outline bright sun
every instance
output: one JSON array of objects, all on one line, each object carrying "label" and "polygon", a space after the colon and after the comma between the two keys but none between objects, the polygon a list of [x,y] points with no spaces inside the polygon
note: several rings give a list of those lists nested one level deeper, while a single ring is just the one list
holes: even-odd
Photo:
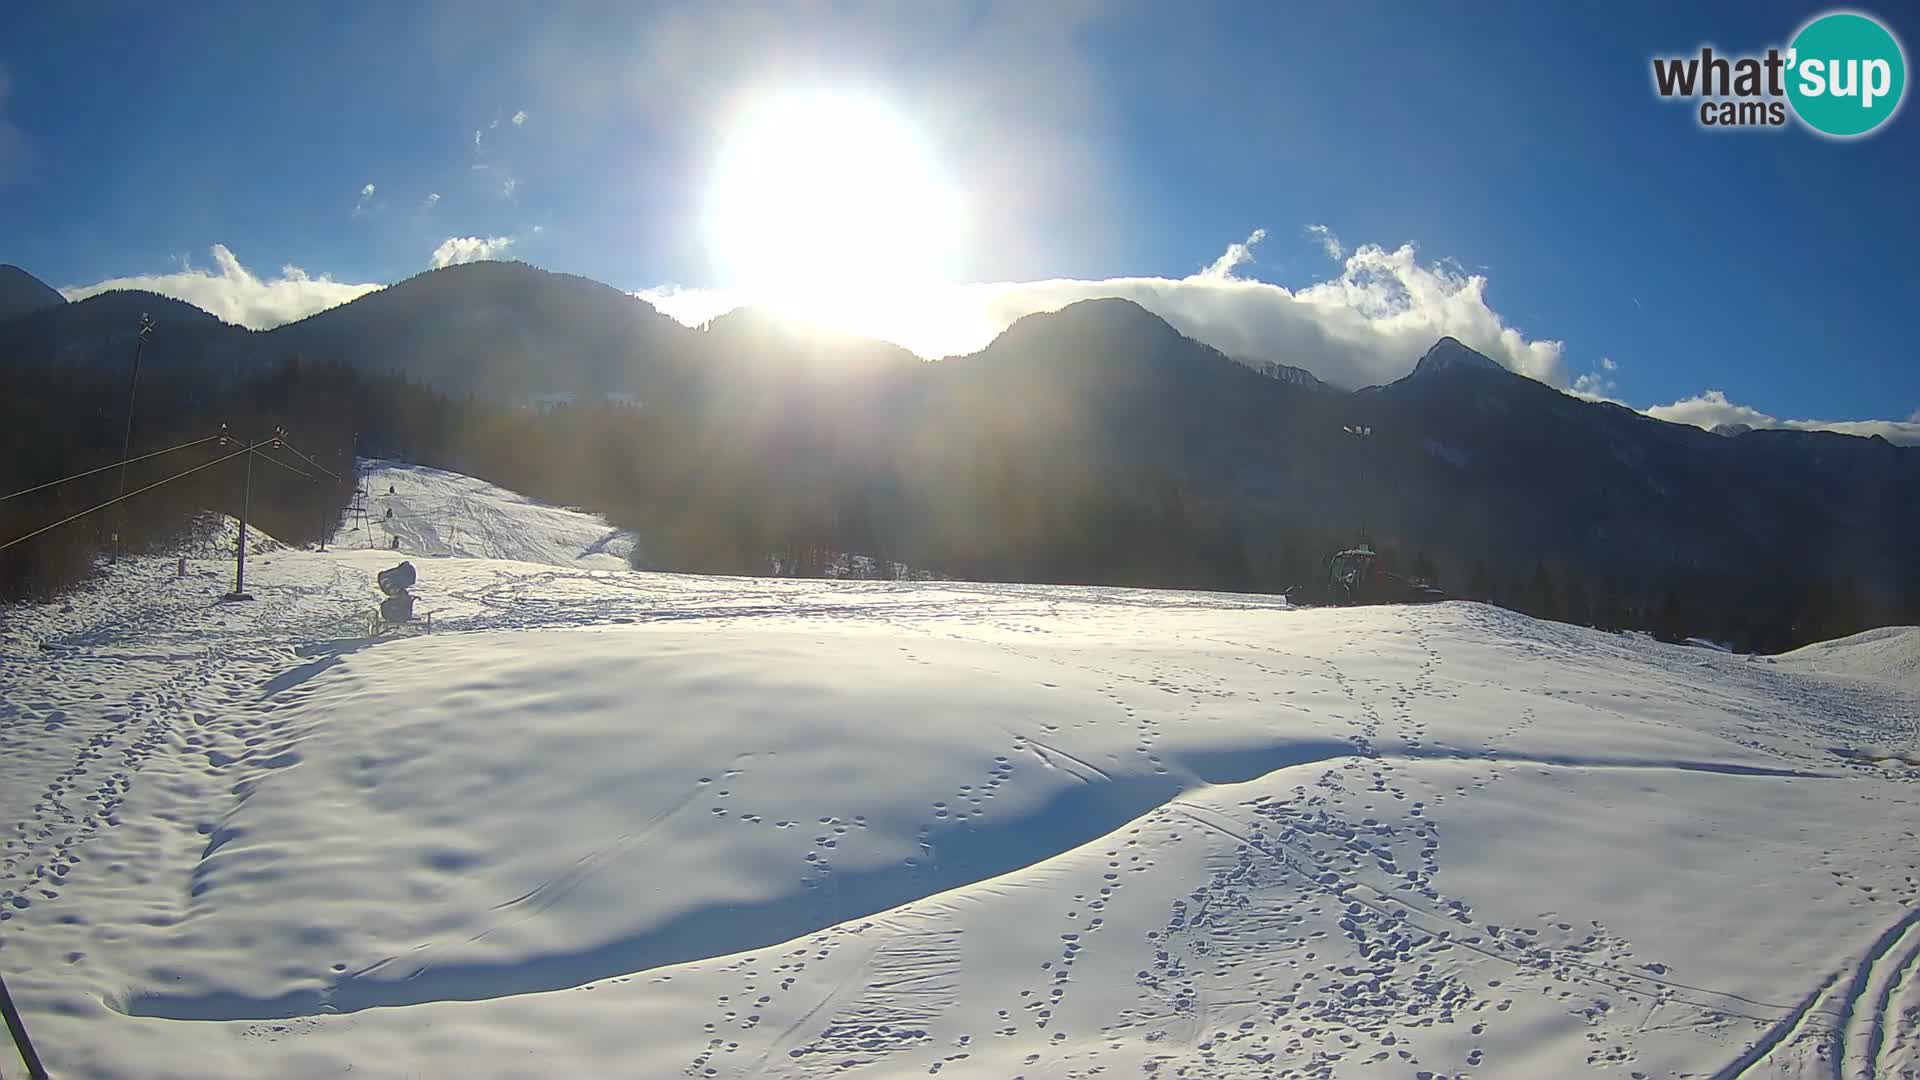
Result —
[{"label": "bright sun", "polygon": [[884,306],[948,279],[961,233],[960,204],[916,129],[900,114],[869,98],[830,93],[780,95],[759,100],[733,120],[723,144],[706,211],[707,238],[727,288],[748,301],[854,331],[873,320]]}]

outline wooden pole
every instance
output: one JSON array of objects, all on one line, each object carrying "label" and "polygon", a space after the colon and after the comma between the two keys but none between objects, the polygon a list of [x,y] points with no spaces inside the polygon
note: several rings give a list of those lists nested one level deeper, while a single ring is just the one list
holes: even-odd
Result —
[{"label": "wooden pole", "polygon": [[239,520],[239,539],[237,550],[235,598],[245,597],[244,579],[248,518],[250,511],[251,483],[253,452],[251,447],[246,456],[245,480],[242,513]]},{"label": "wooden pole", "polygon": [[48,1074],[32,1045],[26,1031],[24,1023],[5,986],[4,980],[0,978],[0,1012],[32,1080],[48,1080]]}]

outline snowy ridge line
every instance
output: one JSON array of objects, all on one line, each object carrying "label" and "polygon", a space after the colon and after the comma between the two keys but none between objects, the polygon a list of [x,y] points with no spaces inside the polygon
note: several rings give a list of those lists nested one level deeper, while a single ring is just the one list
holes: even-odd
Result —
[{"label": "snowy ridge line", "polygon": [[[111,1003],[123,1014],[186,1021],[263,1020],[416,1005],[448,1000],[481,1000],[521,994],[551,992],[623,974],[713,960],[771,947],[831,928],[831,923],[798,926],[789,938],[737,946],[721,953],[677,953],[645,959],[646,942],[613,943],[595,950],[634,955],[611,968],[588,974],[565,965],[553,975],[522,984],[502,985],[503,974],[490,979],[495,989],[484,996],[450,988],[465,986],[474,973],[456,968],[428,979],[437,966],[431,956],[407,958],[421,967],[397,983],[355,987],[355,981],[402,959],[396,955],[355,970],[324,990],[249,1001],[230,996],[216,1003],[151,992]],[[1142,777],[1117,778],[1030,735],[1020,736],[1045,763],[1048,751],[1101,779],[1082,776],[1083,787],[1068,790],[1094,799],[1126,801],[1126,791],[1138,789],[1148,800],[1135,803],[1129,814],[1093,836],[1077,838],[1066,847],[1022,854],[1014,863],[986,873],[941,881],[935,889],[901,894],[889,906],[836,912],[835,922],[874,917],[942,895],[993,882],[1077,849],[1095,845],[1167,808],[1190,815],[1199,808],[1177,801],[1204,788],[1265,780],[1287,770],[1345,759],[1382,760],[1381,755],[1357,753],[1347,742],[1286,742],[1238,756],[1257,761],[1285,760],[1274,768],[1225,777],[1204,765],[1194,768],[1177,755],[1171,759],[1196,779],[1197,787],[1180,788],[1174,780],[1156,781]],[[635,830],[581,857],[559,875],[492,907],[509,913],[509,923],[545,910],[580,886],[611,855],[630,846],[692,800],[691,792]],[[1320,891],[1365,904],[1391,919],[1396,912],[1342,891],[1357,884],[1416,913],[1440,918],[1364,882],[1349,882],[1334,890],[1289,861]],[[1533,962],[1483,949],[1452,934],[1420,927],[1428,935],[1521,967]],[[338,654],[329,652],[299,670],[294,685],[326,669]],[[1200,823],[1245,845],[1245,837],[1207,820]],[[509,924],[497,922],[476,934],[473,941],[485,940]],[[1684,986],[1608,968],[1620,976],[1666,985]],[[1151,791],[1157,786],[1167,791],[1155,801]],[[1686,987],[1732,999],[1739,996]],[[1313,855],[1293,849],[1311,864]],[[1752,1001],[1762,1007],[1785,1008]]]},{"label": "snowy ridge line", "polygon": [[[1920,700],[1920,626],[1891,626],[1870,630],[1835,640],[1813,644],[1780,655],[1776,661],[1798,671],[1828,679],[1856,679],[1899,687]],[[1920,714],[1914,714],[1915,735],[1920,737]]]},{"label": "snowy ridge line", "polygon": [[[1005,865],[988,872],[965,872],[930,889],[905,891],[884,906],[837,909],[831,921],[780,928],[787,936],[759,940],[711,953],[675,949],[674,942],[702,936],[706,923],[716,919],[730,924],[770,922],[790,901],[760,903],[757,920],[751,905],[734,905],[730,910],[697,912],[644,938],[598,944],[577,957],[551,954],[539,964],[491,972],[477,965],[442,965],[417,955],[433,943],[417,946],[412,955],[396,954],[346,973],[324,989],[296,991],[269,999],[228,994],[202,998],[151,991],[107,999],[108,1008],[123,1015],[189,1022],[291,1019],[326,1014],[346,1014],[451,1001],[475,1001],[556,992],[614,977],[735,957],[785,945],[863,919],[870,923],[901,909],[1013,875],[1072,851],[1096,845],[1159,811],[1182,793],[1175,780],[1142,777],[1108,778],[1106,783],[1085,782],[1062,793],[1059,800],[1088,799],[1102,804],[1127,801],[1129,792],[1138,791],[1144,800],[1133,800],[1126,816],[1060,848],[1020,853]],[[492,908],[509,913],[509,921],[521,918],[528,900],[537,913],[579,887],[616,850],[623,849],[673,814],[669,809],[640,828],[575,860],[557,877]],[[397,981],[360,984],[356,981],[403,960],[419,967]],[[991,853],[993,845],[977,836],[949,836],[942,846],[952,849],[966,842]],[[1322,764],[1332,758],[1309,756],[1281,768]],[[508,924],[499,922],[469,939],[482,941]],[[582,972],[573,962],[591,956],[597,973]],[[998,826],[1024,832],[1030,821]],[[484,993],[470,989],[475,983],[489,987]]]},{"label": "snowy ridge line", "polygon": [[1767,766],[1681,759],[1638,759],[1621,757],[1519,752],[1506,752],[1490,749],[1476,753],[1454,748],[1437,747],[1408,747],[1396,752],[1378,752],[1359,756],[1388,760],[1477,760],[1493,762],[1574,768],[1666,770],[1711,773],[1723,775],[1807,779],[1851,780],[1847,775]]}]

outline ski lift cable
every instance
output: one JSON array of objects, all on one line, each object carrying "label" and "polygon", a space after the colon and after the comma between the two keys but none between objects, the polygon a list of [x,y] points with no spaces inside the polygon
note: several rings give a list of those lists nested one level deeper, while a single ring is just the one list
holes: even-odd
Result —
[{"label": "ski lift cable", "polygon": [[8,548],[108,507],[181,478],[256,450],[261,445],[266,445],[264,441],[259,444],[242,448],[231,453],[194,467],[87,509],[0,544],[0,551]]},{"label": "ski lift cable", "polygon": [[336,480],[340,479],[339,475],[327,469],[311,457],[290,444],[283,435],[279,441],[279,445],[319,471]]},{"label": "ski lift cable", "polygon": [[316,479],[313,474],[280,461],[272,457],[263,450],[259,450],[258,455],[261,459],[273,463],[281,468],[311,480]]},{"label": "ski lift cable", "polygon": [[123,465],[145,460],[220,439],[221,435],[213,435],[203,438],[135,457],[121,459],[99,467],[47,482],[0,497],[0,502],[117,468]]},{"label": "ski lift cable", "polygon": [[313,459],[313,455],[305,454],[298,447],[282,438],[280,445],[289,450],[303,461],[336,480],[340,479],[340,473],[336,473],[324,465]]}]

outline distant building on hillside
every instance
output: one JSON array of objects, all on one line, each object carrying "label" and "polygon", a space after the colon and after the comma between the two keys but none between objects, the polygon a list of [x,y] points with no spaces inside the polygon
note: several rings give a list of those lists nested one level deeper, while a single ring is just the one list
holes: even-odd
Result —
[{"label": "distant building on hillside", "polygon": [[557,409],[569,408],[575,405],[577,401],[577,395],[570,392],[561,392],[537,396],[527,401],[523,407],[542,413],[552,412]]},{"label": "distant building on hillside", "polygon": [[[526,400],[521,407],[542,413],[548,413],[561,409],[573,408],[582,404],[581,395],[571,392],[558,392],[534,397]],[[642,407],[640,398],[634,394],[619,392],[607,392],[588,398],[585,404],[637,409]]]}]

